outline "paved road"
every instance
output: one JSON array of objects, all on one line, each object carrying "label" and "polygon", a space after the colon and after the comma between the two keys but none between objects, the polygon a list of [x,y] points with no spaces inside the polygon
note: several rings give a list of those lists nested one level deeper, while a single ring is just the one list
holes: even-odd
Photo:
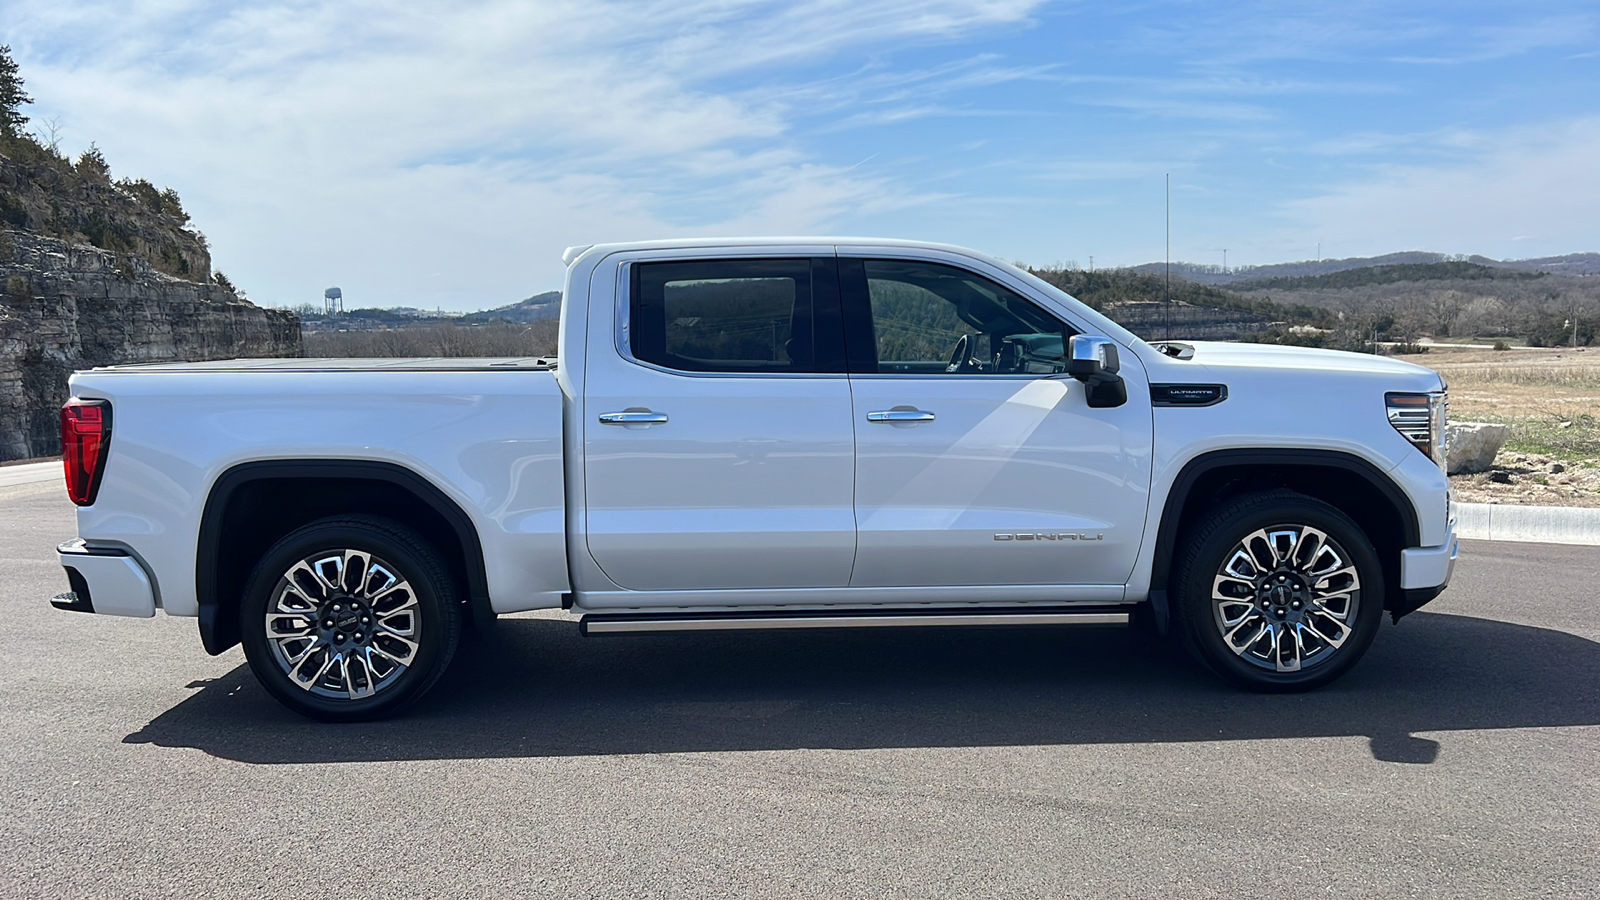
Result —
[{"label": "paved road", "polygon": [[62,462],[53,461],[0,466],[0,488],[19,485],[52,482],[59,484],[63,478]]},{"label": "paved road", "polygon": [[1260,697],[1229,692],[1140,634],[1116,630],[768,634],[580,639],[568,622],[518,617],[471,646],[447,679],[404,721],[340,727],[311,724],[280,709],[252,682],[238,651],[207,658],[188,619],[119,620],[50,611],[42,599],[64,587],[50,548],[74,532],[70,509],[54,484],[0,489],[0,897],[576,896],[885,897],[1595,896],[1600,890],[1600,555],[1594,548],[1468,543],[1455,587],[1426,611],[1384,630],[1362,667],[1332,688],[1304,697]]}]

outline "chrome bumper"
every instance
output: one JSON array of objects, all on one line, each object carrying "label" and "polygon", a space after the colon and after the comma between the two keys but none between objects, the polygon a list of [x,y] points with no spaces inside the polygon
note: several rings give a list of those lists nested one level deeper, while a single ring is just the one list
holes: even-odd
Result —
[{"label": "chrome bumper", "polygon": [[1441,546],[1403,549],[1401,556],[1401,589],[1413,590],[1445,587],[1449,583],[1459,552],[1459,543],[1456,532],[1456,521],[1453,515],[1449,521],[1446,539]]},{"label": "chrome bumper", "polygon": [[58,609],[133,617],[153,617],[156,609],[155,593],[151,579],[141,564],[126,551],[113,548],[89,548],[81,538],[60,545],[57,549],[58,559],[66,571],[71,591],[52,598],[51,604]]}]

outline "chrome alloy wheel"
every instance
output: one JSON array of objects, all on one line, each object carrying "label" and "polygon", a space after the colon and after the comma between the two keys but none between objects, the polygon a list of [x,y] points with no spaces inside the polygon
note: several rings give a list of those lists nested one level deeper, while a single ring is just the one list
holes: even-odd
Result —
[{"label": "chrome alloy wheel", "polygon": [[292,683],[311,694],[332,699],[360,700],[391,687],[416,659],[421,631],[418,600],[409,583],[388,563],[362,550],[345,549],[320,552],[297,561],[281,576],[273,590],[264,625],[272,655]]},{"label": "chrome alloy wheel", "polygon": [[1308,525],[1285,524],[1259,529],[1246,536],[1229,551],[1213,580],[1212,599],[1213,620],[1229,650],[1254,666],[1278,672],[1296,672],[1327,662],[1351,636],[1359,607],[1361,590],[1360,578],[1348,552],[1324,532]]}]

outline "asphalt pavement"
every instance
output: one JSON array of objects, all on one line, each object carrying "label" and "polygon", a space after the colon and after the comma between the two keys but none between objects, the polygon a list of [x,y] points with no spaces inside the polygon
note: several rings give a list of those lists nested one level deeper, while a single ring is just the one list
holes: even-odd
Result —
[{"label": "asphalt pavement", "polygon": [[192,619],[121,619],[53,611],[45,600],[66,586],[51,549],[75,533],[71,507],[57,482],[0,488],[0,897],[1246,897],[1595,897],[1600,890],[1600,551],[1593,547],[1466,542],[1453,587],[1424,611],[1383,629],[1365,661],[1345,679],[1315,694],[1271,697],[1232,692],[1156,640],[1123,629],[924,629],[583,638],[556,615],[518,616],[466,644],[447,678],[402,720],[347,726],[313,724],[280,708],[253,681],[238,650],[206,657]]},{"label": "asphalt pavement", "polygon": [[47,482],[60,483],[63,478],[62,464],[59,460],[42,462],[7,465],[0,465],[0,488]]}]

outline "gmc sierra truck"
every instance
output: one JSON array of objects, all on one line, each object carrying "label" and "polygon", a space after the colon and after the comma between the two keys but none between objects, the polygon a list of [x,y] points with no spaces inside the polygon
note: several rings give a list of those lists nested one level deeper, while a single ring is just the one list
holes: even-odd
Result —
[{"label": "gmc sierra truck", "polygon": [[55,607],[111,615],[196,617],[203,648],[216,655],[239,643],[262,687],[294,711],[328,721],[388,715],[419,698],[445,671],[465,628],[486,627],[498,613],[563,608],[585,634],[775,628],[1140,624],[1177,638],[1207,668],[1247,690],[1292,691],[1317,687],[1348,671],[1372,642],[1386,610],[1396,619],[1426,604],[1447,585],[1458,550],[1443,459],[1445,388],[1437,372],[1377,356],[1263,345],[1144,341],[1069,295],[1010,265],[958,247],[888,240],[733,239],[599,245],[569,249],[556,359],[281,359],[106,367],[75,374],[62,416],[64,463],[80,536],[58,549],[70,585]]}]

